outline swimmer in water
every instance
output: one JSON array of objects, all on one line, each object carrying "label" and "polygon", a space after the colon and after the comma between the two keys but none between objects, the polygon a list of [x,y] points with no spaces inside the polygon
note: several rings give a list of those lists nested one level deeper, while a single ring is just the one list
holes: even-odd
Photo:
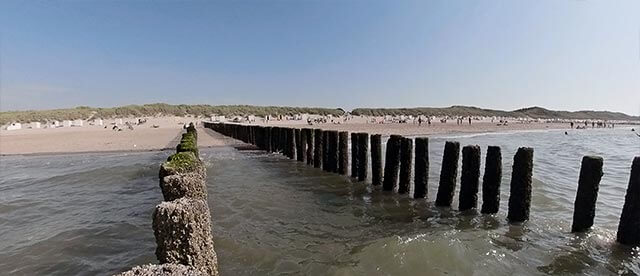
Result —
[{"label": "swimmer in water", "polygon": [[565,131],[565,135],[568,135],[568,132]]}]

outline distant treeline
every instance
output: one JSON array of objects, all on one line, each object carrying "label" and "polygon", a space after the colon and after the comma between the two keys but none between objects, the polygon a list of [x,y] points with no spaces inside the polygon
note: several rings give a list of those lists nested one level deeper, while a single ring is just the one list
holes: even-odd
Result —
[{"label": "distant treeline", "polygon": [[13,122],[38,122],[98,118],[105,119],[121,117],[135,117],[168,115],[183,116],[189,115],[196,116],[225,115],[223,116],[250,115],[265,116],[290,115],[307,113],[310,114],[330,115],[338,116],[344,114],[343,109],[295,107],[260,106],[238,105],[222,105],[218,106],[206,105],[174,105],[159,103],[156,104],[132,105],[109,108],[96,108],[84,106],[66,109],[41,110],[29,111],[14,111],[0,112],[0,123],[2,125]]},{"label": "distant treeline", "polygon": [[[121,117],[161,116],[165,115],[184,116],[188,115],[199,116],[222,115],[226,116],[251,115],[261,116],[270,115],[274,116],[281,115],[307,114],[332,115],[337,116],[345,114],[343,109],[294,107],[235,105],[222,105],[218,106],[206,105],[174,105],[157,103],[155,104],[135,105],[107,108],[97,108],[82,106],[74,108],[62,109],[27,111],[14,111],[0,112],[0,125],[15,122],[39,122],[97,118],[106,119]],[[541,119],[575,119],[640,121],[640,116],[631,116],[620,112],[598,111],[578,111],[574,112],[549,110],[539,107],[533,107],[509,111],[496,110],[465,106],[454,106],[442,108],[423,107],[415,108],[357,108],[352,111],[353,115],[381,116],[388,115],[409,115],[446,116],[525,117]]]},{"label": "distant treeline", "polygon": [[441,108],[424,107],[414,108],[357,108],[352,111],[353,115],[381,116],[388,115],[411,115],[416,116],[420,115],[433,116],[464,116],[487,117],[516,117],[540,119],[554,119],[595,120],[613,120],[640,121],[640,116],[631,116],[620,112],[598,111],[577,111],[573,112],[567,111],[554,111],[539,107],[533,107],[520,109],[512,111],[493,110],[467,106],[453,106]]}]

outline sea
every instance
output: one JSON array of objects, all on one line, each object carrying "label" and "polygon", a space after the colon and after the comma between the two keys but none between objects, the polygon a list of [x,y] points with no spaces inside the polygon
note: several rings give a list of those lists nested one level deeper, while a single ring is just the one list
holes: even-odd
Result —
[{"label": "sea", "polygon": [[[369,181],[359,182],[349,177],[328,173],[274,153],[225,147],[203,148],[200,155],[207,167],[207,181],[215,246],[221,275],[635,275],[640,275],[640,248],[616,244],[616,233],[634,156],[640,156],[640,138],[627,126],[614,129],[550,130],[473,134],[453,134],[429,136],[429,178],[427,199],[417,199],[373,187]],[[151,217],[155,206],[162,201],[158,178],[159,165],[170,155],[170,151],[153,152],[103,153],[10,156],[0,156],[0,275],[112,275],[146,263],[157,263]],[[482,173],[487,145],[502,147],[503,169],[500,210],[496,215],[457,211],[457,190],[452,208],[434,207],[445,141],[458,141],[463,145],[480,145],[482,150]],[[604,157],[604,174],[601,180],[594,227],[586,233],[575,234],[570,231],[581,160],[586,154]],[[530,220],[521,224],[510,224],[506,218],[513,155],[519,147],[534,147],[533,185]]]}]

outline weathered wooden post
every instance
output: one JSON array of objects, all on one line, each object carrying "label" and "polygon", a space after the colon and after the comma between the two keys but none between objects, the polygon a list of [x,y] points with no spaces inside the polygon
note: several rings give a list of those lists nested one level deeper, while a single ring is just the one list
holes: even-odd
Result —
[{"label": "weathered wooden post", "polygon": [[349,141],[349,133],[345,131],[341,131],[343,132],[339,132],[339,152],[338,173],[342,175],[347,175],[348,171],[349,153],[348,145]]},{"label": "weathered wooden post", "polygon": [[640,156],[636,156],[633,161],[631,171],[629,183],[626,193],[624,206],[622,212],[617,234],[617,241],[622,244],[633,246],[640,245]]},{"label": "weathered wooden post", "polygon": [[400,169],[399,184],[398,193],[403,194],[410,192],[410,184],[412,171],[413,149],[413,140],[410,138],[405,138],[403,137],[401,141],[400,162]]},{"label": "weathered wooden post", "polygon": [[328,133],[329,137],[329,152],[328,161],[330,165],[328,171],[331,172],[337,173],[338,171],[339,152],[338,145],[339,135],[338,131],[333,130],[335,131],[329,131]]},{"label": "weathered wooden post", "polygon": [[317,168],[321,168],[322,166],[323,154],[324,152],[322,142],[324,134],[322,129],[315,129],[314,132],[314,167]]},{"label": "weathered wooden post", "polygon": [[287,136],[288,146],[287,150],[288,156],[290,159],[295,159],[296,157],[295,153],[296,141],[295,136],[295,132],[293,128],[287,128]]},{"label": "weathered wooden post", "polygon": [[289,146],[288,148],[289,142],[289,135],[288,128],[282,128],[281,134],[282,138],[282,143],[283,141],[282,148],[282,154],[287,157],[289,157],[289,151],[288,153]]},{"label": "weathered wooden post", "polygon": [[459,205],[458,207],[459,211],[463,211],[477,208],[477,195],[479,187],[480,166],[481,158],[481,151],[479,146],[475,145],[464,146],[462,150],[462,165],[461,184],[459,198]]},{"label": "weathered wooden post", "polygon": [[307,160],[306,159],[307,165],[308,165],[312,166],[314,161],[314,133],[313,129],[306,129],[307,133],[307,138],[306,142],[307,146],[307,152],[306,156]]},{"label": "weathered wooden post", "polygon": [[531,199],[532,183],[533,157],[534,152],[533,148],[521,147],[517,151],[514,157],[514,160],[512,172],[512,177],[510,185],[510,195],[508,205],[508,220],[511,222],[523,222],[529,219],[529,215]]},{"label": "weathered wooden post", "polygon": [[371,135],[371,150],[372,184],[374,186],[378,186],[382,184],[382,152],[381,147],[382,143],[380,134]]},{"label": "weathered wooden post", "polygon": [[428,137],[420,137],[415,139],[415,158],[414,187],[414,198],[426,198],[428,191],[428,182],[429,162]]},{"label": "weathered wooden post", "polygon": [[400,154],[400,145],[402,137],[397,135],[391,135],[387,142],[386,147],[386,152],[384,172],[383,187],[383,191],[393,191],[397,185],[398,181]]},{"label": "weathered wooden post", "polygon": [[272,152],[276,152],[278,151],[279,137],[279,132],[278,127],[271,127],[271,150]]},{"label": "weathered wooden post", "polygon": [[584,156],[582,160],[578,183],[578,187],[574,207],[572,232],[582,232],[588,230],[594,223],[595,212],[600,180],[603,174],[603,158],[596,156]]},{"label": "weathered wooden post", "polygon": [[329,132],[330,131],[327,130],[323,131],[323,143],[322,141],[323,146],[322,165],[323,170],[329,172],[330,166],[329,161],[328,163],[329,155],[329,150],[330,146],[329,141]]},{"label": "weathered wooden post", "polygon": [[493,214],[498,213],[500,201],[500,190],[502,174],[502,167],[501,148],[497,146],[488,146],[485,165],[485,170],[483,178],[482,190],[483,202],[481,210],[481,213],[486,214]]},{"label": "weathered wooden post", "polygon": [[351,133],[351,175],[354,179],[358,177],[358,157],[359,159],[358,151],[359,145],[358,140],[359,134],[357,133]]},{"label": "weathered wooden post", "polygon": [[443,156],[439,185],[436,200],[436,206],[447,207],[451,206],[455,190],[457,176],[460,146],[459,142],[446,141]]},{"label": "weathered wooden post", "polygon": [[358,145],[359,143],[358,150],[358,181],[363,181],[367,178],[368,168],[368,149],[369,137],[368,133],[359,133],[358,138]]},{"label": "weathered wooden post", "polygon": [[296,160],[300,162],[304,161],[304,156],[305,152],[304,147],[304,143],[302,143],[302,133],[301,129],[296,128],[295,130],[294,128],[295,133],[296,147]]},{"label": "weathered wooden post", "polygon": [[280,134],[281,146],[280,151],[283,155],[288,156],[286,155],[287,141],[287,129],[283,127],[281,127],[280,130]]}]

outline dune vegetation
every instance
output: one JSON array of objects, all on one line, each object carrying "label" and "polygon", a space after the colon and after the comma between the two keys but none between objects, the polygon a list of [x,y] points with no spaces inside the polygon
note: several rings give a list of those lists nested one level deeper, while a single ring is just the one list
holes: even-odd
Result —
[{"label": "dune vegetation", "polygon": [[103,119],[129,117],[162,116],[201,116],[222,115],[226,116],[247,115],[265,116],[266,115],[290,115],[306,113],[310,114],[331,115],[338,116],[345,113],[342,109],[303,107],[267,106],[233,105],[221,105],[217,106],[207,105],[173,105],[161,103],[154,104],[132,105],[108,108],[97,108],[82,106],[74,108],[45,110],[12,111],[0,112],[0,124],[5,124],[13,122],[19,122],[23,123],[32,122],[41,122],[52,121],[99,118]]}]

